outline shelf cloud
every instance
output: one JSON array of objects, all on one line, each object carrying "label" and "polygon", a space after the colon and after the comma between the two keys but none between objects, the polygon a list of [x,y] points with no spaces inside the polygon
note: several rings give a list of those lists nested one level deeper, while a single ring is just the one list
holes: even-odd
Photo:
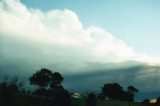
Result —
[{"label": "shelf cloud", "polygon": [[[59,71],[67,76],[76,75],[82,75],[90,73],[95,73],[95,80],[99,78],[104,78],[105,81],[116,81],[132,80],[134,84],[141,88],[141,89],[149,85],[142,86],[140,83],[146,82],[144,81],[150,79],[148,83],[153,86],[156,80],[155,90],[158,90],[160,87],[160,81],[157,79],[160,75],[159,69],[160,67],[160,58],[154,58],[145,54],[137,53],[123,41],[115,37],[104,29],[96,26],[90,26],[87,28],[84,27],[77,15],[74,11],[67,9],[62,10],[58,10],[43,11],[39,9],[29,8],[22,4],[20,0],[1,0],[0,3],[0,68],[1,73],[9,73],[16,74],[29,75],[41,68],[46,67],[54,71]],[[128,77],[128,74],[124,73],[132,73],[131,75],[135,77]],[[112,77],[111,79],[107,73],[112,73]],[[116,75],[117,71],[121,73],[121,75]],[[132,68],[137,66],[142,68]],[[107,74],[97,74],[105,72]],[[68,81],[68,86],[71,85]],[[153,72],[158,74],[151,73]],[[67,87],[67,81],[66,84]]]}]

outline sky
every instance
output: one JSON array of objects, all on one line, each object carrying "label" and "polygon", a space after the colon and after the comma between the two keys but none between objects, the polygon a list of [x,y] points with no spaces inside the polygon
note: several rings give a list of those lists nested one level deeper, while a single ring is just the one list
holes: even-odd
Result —
[{"label": "sky", "polygon": [[44,0],[22,0],[23,4],[24,2],[28,7],[35,8],[39,8],[44,11],[46,11],[54,9],[58,9],[62,10],[65,9],[69,9],[75,12],[78,16],[80,20],[83,24],[85,28],[86,28],[92,25],[100,27],[111,33],[116,37],[126,42],[128,46],[132,47],[135,51],[141,53],[145,53],[152,56],[159,57],[160,55],[160,47],[156,46],[159,45],[160,39],[159,34],[160,36],[159,26],[160,28],[160,12],[159,14],[160,6],[159,8],[160,1],[158,0],[130,0],[132,1],[126,0],[99,0],[101,1],[96,0],[92,1],[87,0],[47,0],[47,2]]},{"label": "sky", "polygon": [[149,94],[149,97],[154,97],[160,94],[160,50],[159,46],[160,37],[158,36],[160,32],[158,29],[160,26],[159,0],[135,0],[131,1],[125,0],[103,0],[99,1],[95,0],[94,1],[78,0],[31,0],[1,0],[0,5],[0,74],[7,73],[13,75],[17,74],[25,78],[31,75],[38,70],[45,67],[50,69],[53,71],[58,71],[65,77],[64,86],[69,89],[85,91],[89,90],[98,91],[103,84],[117,82],[126,87],[129,85],[133,85],[139,89],[143,93]]}]

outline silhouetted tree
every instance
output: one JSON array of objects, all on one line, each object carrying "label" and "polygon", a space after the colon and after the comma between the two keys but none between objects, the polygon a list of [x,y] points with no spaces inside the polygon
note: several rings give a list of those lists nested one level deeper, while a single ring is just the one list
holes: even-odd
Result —
[{"label": "silhouetted tree", "polygon": [[18,76],[14,76],[10,82],[8,86],[11,90],[12,89],[13,92],[18,92],[20,89],[21,91],[21,89],[23,85],[23,83],[22,82],[18,82],[18,78],[20,78]]},{"label": "silhouetted tree", "polygon": [[12,102],[10,101],[12,101],[14,96],[12,92],[10,90],[8,86],[8,82],[4,82],[6,81],[0,83],[0,104],[1,104],[5,106],[10,105],[8,104]]},{"label": "silhouetted tree", "polygon": [[10,106],[13,101],[15,97],[16,93],[18,93],[20,89],[23,85],[22,86],[22,82],[18,82],[18,76],[13,77],[11,81],[8,81],[9,77],[10,76],[6,76],[3,82],[0,82],[0,105],[5,106]]},{"label": "silhouetted tree", "polygon": [[53,106],[70,106],[71,104],[71,97],[67,90],[64,89],[62,85],[60,85],[55,89],[57,90],[54,90],[53,102]]},{"label": "silhouetted tree", "polygon": [[54,90],[42,88],[41,89],[37,89],[32,93],[39,96],[52,97],[54,92],[52,91]]},{"label": "silhouetted tree", "polygon": [[50,87],[55,90],[58,89],[60,89],[58,88],[62,86],[61,83],[62,83],[64,78],[62,76],[59,72],[54,72],[52,75],[51,84],[50,82]]},{"label": "silhouetted tree", "polygon": [[128,91],[126,92],[125,99],[126,100],[130,102],[133,102],[134,100],[135,93],[139,92],[140,91],[133,86],[128,86]]},{"label": "silhouetted tree", "polygon": [[71,104],[71,97],[67,90],[65,90],[62,84],[60,83],[62,83],[64,78],[63,77],[59,72],[55,72],[52,74],[52,77],[51,81],[50,86],[53,91],[53,106],[70,106]]},{"label": "silhouetted tree", "polygon": [[112,99],[114,99],[123,100],[124,96],[123,86],[122,88],[118,83],[115,83],[111,84],[104,84],[104,86],[102,88],[102,94],[107,96]]},{"label": "silhouetted tree", "polygon": [[135,87],[130,85],[129,87],[128,85],[128,91],[132,93],[139,92],[139,90],[135,88]]},{"label": "silhouetted tree", "polygon": [[97,98],[96,100],[96,95],[93,93],[89,93],[87,97],[85,102],[86,104],[86,106],[96,106]]},{"label": "silhouetted tree", "polygon": [[50,69],[43,68],[42,69],[38,71],[29,78],[29,80],[31,85],[36,85],[40,87],[38,88],[47,87],[48,87],[52,79],[52,71],[48,70]]}]

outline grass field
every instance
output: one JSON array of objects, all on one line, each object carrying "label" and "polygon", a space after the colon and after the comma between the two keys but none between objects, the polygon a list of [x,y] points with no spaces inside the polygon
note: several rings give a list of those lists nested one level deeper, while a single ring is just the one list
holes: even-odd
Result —
[{"label": "grass field", "polygon": [[[51,100],[47,100],[43,98],[44,99],[31,95],[17,95],[13,102],[8,106],[54,106],[50,103],[52,102]],[[128,102],[124,102],[120,101],[110,100],[106,101],[98,100],[97,102],[97,106],[144,106],[146,106],[141,103],[131,103],[131,105],[129,105],[129,103]],[[85,100],[81,100],[83,99],[79,100],[72,100],[72,106],[86,106],[85,104]]]}]

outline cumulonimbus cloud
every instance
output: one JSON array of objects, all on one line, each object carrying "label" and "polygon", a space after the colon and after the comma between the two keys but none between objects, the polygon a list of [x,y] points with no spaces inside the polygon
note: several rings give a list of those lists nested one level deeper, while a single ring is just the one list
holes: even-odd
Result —
[{"label": "cumulonimbus cloud", "polygon": [[[90,61],[109,62],[121,62],[131,60],[146,62],[151,63],[159,63],[160,61],[158,59],[152,58],[143,54],[137,54],[129,47],[122,41],[116,38],[112,35],[105,31],[104,29],[92,26],[86,29],[84,29],[82,24],[79,20],[77,15],[72,11],[67,9],[63,10],[54,10],[46,12],[42,12],[41,10],[35,9],[29,9],[19,1],[13,0],[2,0],[0,3],[0,19],[1,27],[0,25],[1,40],[3,40],[3,37],[8,38],[14,39],[18,41],[23,41],[25,45],[32,44],[31,48],[34,50],[34,48],[39,48],[43,52],[49,52],[43,55],[47,57],[51,55],[50,53],[51,51],[58,52],[62,53],[62,57],[64,58],[66,53],[71,50],[70,55],[72,53],[78,57],[81,57],[80,60]],[[1,45],[1,49],[11,45],[6,43],[9,42],[2,41]],[[55,50],[53,49],[58,47],[60,50],[53,51]],[[45,49],[45,48],[49,49],[49,51],[41,49]],[[25,54],[33,55],[29,52]],[[83,54],[81,56],[80,50]],[[16,51],[11,52],[17,52]],[[17,46],[19,45],[14,45]]]},{"label": "cumulonimbus cloud", "polygon": [[[130,61],[138,62],[138,64],[142,63],[153,66],[160,65],[160,59],[153,58],[144,54],[135,53],[134,50],[121,40],[116,38],[105,30],[101,28],[95,26],[91,26],[87,28],[84,28],[78,17],[75,12],[67,9],[61,10],[53,10],[45,12],[40,10],[41,9],[28,8],[18,0],[1,0],[0,3],[0,59],[1,57],[0,68],[2,70],[6,70],[13,73],[18,70],[21,71],[26,70],[26,73],[34,73],[31,71],[35,71],[42,67],[48,67],[52,69],[58,70],[66,74],[86,72],[90,71],[91,73],[94,69],[93,68],[97,63],[96,71],[100,69],[97,69],[100,67],[104,69],[121,67],[124,66],[126,67],[127,64],[120,66],[115,67],[113,64],[116,63],[124,63]],[[108,64],[112,63],[112,67]],[[133,64],[128,66],[133,66]]]}]

